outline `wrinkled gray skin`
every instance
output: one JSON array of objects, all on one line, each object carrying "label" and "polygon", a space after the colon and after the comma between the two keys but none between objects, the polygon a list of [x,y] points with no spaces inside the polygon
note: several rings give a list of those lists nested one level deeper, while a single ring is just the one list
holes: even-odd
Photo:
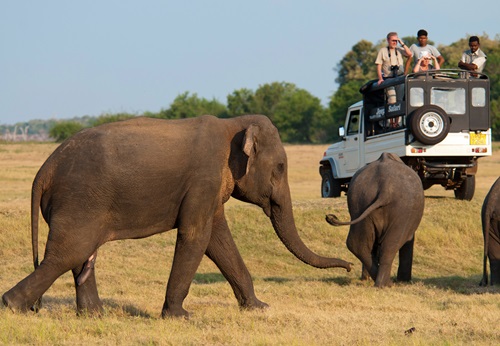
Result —
[{"label": "wrinkled gray skin", "polygon": [[397,277],[397,281],[410,281],[411,277],[414,241],[414,235],[422,218],[424,207],[424,194],[421,181],[417,174],[403,163],[398,156],[388,153],[383,153],[378,160],[371,163],[359,170],[352,178],[347,195],[347,199],[351,222],[340,222],[332,213],[326,216],[326,221],[335,226],[344,225],[351,225],[346,243],[348,248],[363,264],[363,270],[362,279],[367,279],[369,275],[375,282],[375,286],[380,287],[392,285],[390,276],[392,263],[399,250],[399,265]]},{"label": "wrinkled gray skin", "polygon": [[[109,241],[132,238],[142,238],[173,229],[178,229],[175,251],[161,316],[188,316],[182,305],[203,255],[207,255],[218,267],[230,284],[241,308],[262,308],[268,306],[256,298],[251,277],[235,245],[224,214],[224,203],[232,196],[240,200],[258,205],[270,219],[277,234],[289,251],[305,263],[319,268],[340,267],[350,270],[350,264],[338,259],[321,257],[309,250],[299,237],[295,226],[287,177],[287,158],[277,130],[266,116],[251,115],[230,119],[220,119],[210,116],[179,120],[167,120],[139,118],[83,130],[59,146],[43,165],[34,179],[32,194],[32,226],[34,271],[2,296],[4,304],[15,311],[37,310],[36,304],[43,294],[60,275],[72,269],[75,281],[78,313],[98,313],[102,311],[93,268],[98,247]],[[43,216],[50,228],[43,261],[38,266],[38,216],[40,207]]]},{"label": "wrinkled gray skin", "polygon": [[487,262],[489,259],[490,267],[491,285],[500,285],[500,178],[498,178],[491,188],[484,200],[481,213],[484,242],[483,278],[480,283],[481,286],[488,286],[488,281]]}]

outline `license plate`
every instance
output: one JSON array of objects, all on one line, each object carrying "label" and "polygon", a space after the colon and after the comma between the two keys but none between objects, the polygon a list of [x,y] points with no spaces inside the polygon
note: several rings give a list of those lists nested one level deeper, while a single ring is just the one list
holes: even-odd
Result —
[{"label": "license plate", "polygon": [[477,133],[471,132],[470,135],[470,145],[486,145],[486,134],[481,133]]}]

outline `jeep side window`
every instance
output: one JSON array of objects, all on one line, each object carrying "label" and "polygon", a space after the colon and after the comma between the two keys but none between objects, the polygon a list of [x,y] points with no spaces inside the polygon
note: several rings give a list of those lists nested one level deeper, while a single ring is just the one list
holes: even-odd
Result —
[{"label": "jeep side window", "polygon": [[473,107],[485,107],[486,103],[486,91],[484,88],[476,87],[472,89],[472,98],[471,103]]},{"label": "jeep side window", "polygon": [[424,92],[423,88],[418,87],[414,87],[410,89],[410,105],[413,107],[422,107],[424,104]]},{"label": "jeep side window", "polygon": [[351,111],[349,121],[347,133],[347,135],[354,135],[359,133],[360,119],[360,110],[358,109],[356,110]]}]

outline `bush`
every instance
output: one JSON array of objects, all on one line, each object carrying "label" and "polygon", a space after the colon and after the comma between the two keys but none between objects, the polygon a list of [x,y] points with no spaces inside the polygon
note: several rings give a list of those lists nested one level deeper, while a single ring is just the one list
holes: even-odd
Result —
[{"label": "bush", "polygon": [[50,129],[49,133],[50,137],[54,138],[57,143],[62,142],[76,133],[84,128],[83,124],[73,121],[62,121],[57,123]]}]

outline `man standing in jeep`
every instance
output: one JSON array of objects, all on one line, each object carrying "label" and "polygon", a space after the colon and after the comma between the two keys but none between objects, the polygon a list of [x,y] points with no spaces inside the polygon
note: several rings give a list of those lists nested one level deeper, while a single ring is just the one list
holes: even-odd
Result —
[{"label": "man standing in jeep", "polygon": [[469,39],[469,44],[470,50],[466,50],[463,54],[461,59],[458,64],[459,68],[475,72],[482,72],[484,68],[486,61],[487,57],[484,53],[480,48],[480,42],[478,36],[471,36]]},{"label": "man standing in jeep", "polygon": [[427,44],[428,40],[428,35],[427,30],[421,29],[417,32],[417,36],[418,44],[411,44],[410,50],[413,55],[413,59],[408,59],[407,59],[405,67],[405,74],[409,74],[407,73],[410,72],[411,61],[413,60],[414,66],[416,66],[420,56],[424,55],[429,54],[437,59],[439,66],[443,66],[445,60],[440,53],[434,46]]},{"label": "man standing in jeep", "polygon": [[[410,50],[398,36],[397,32],[390,32],[387,36],[387,40],[388,46],[380,49],[377,56],[375,63],[377,66],[378,84],[380,85],[386,78],[393,78],[404,74],[403,56],[410,58],[413,56]],[[400,42],[401,47],[397,46]]]}]

